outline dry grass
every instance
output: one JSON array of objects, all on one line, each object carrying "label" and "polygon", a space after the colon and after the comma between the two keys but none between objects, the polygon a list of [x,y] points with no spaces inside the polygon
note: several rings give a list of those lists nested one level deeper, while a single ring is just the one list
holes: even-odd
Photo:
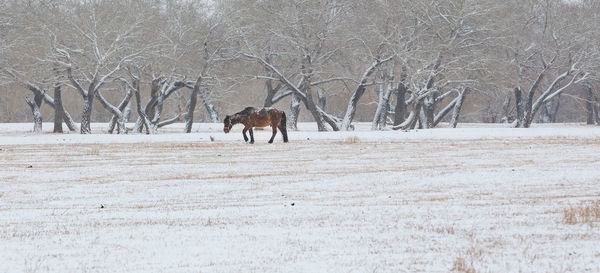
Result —
[{"label": "dry grass", "polygon": [[100,147],[92,147],[89,151],[87,155],[99,156],[101,151]]},{"label": "dry grass", "polygon": [[475,273],[478,271],[475,269],[474,262],[476,261],[480,261],[484,254],[484,250],[480,247],[478,242],[473,242],[473,245],[468,249],[464,255],[459,256],[454,260],[452,269],[450,270],[454,272],[469,273]]},{"label": "dry grass", "polygon": [[360,138],[359,140],[358,136],[351,136],[353,137],[348,137],[343,140],[335,142],[337,144],[355,144],[360,143]]},{"label": "dry grass", "polygon": [[462,257],[457,257],[454,262],[451,271],[457,272],[470,273],[476,273],[476,271],[473,267],[473,261],[466,261],[468,260]]},{"label": "dry grass", "polygon": [[588,201],[576,206],[571,206],[567,208],[563,209],[563,222],[567,224],[590,223],[600,221],[600,200],[595,201]]},{"label": "dry grass", "polygon": [[[489,253],[487,246],[484,245],[485,242],[477,239],[475,233],[468,233],[467,236],[470,237],[471,242],[469,247],[463,252],[456,257],[450,270],[454,272],[469,273],[476,273],[475,262],[480,263],[486,254]],[[494,240],[492,245],[497,245],[502,244]]]}]

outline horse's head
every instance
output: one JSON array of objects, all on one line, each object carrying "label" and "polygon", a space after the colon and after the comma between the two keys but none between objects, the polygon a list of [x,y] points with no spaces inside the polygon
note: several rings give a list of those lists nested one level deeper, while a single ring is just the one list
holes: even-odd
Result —
[{"label": "horse's head", "polygon": [[233,125],[231,121],[231,116],[227,115],[224,120],[224,129],[223,129],[225,133],[229,133],[230,130]]}]

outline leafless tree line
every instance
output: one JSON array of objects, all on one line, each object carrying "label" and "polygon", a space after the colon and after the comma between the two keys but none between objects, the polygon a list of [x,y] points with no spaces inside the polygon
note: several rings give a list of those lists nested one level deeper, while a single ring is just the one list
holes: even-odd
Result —
[{"label": "leafless tree line", "polygon": [[0,105],[5,120],[20,113],[15,105],[30,112],[34,119],[34,131],[41,132],[43,104],[53,109],[54,132],[62,132],[64,123],[71,132],[91,133],[90,122],[108,120],[108,133],[144,132],[153,135],[161,127],[184,120],[186,132],[191,132],[195,114],[202,113],[205,121],[218,122],[220,112],[230,112],[255,103],[289,109],[288,126],[295,130],[300,117],[315,121],[320,131],[352,130],[355,120],[372,121],[372,130],[434,128],[444,121],[454,128],[461,119],[489,122],[504,122],[516,127],[529,127],[534,122],[555,122],[559,113],[586,120],[588,124],[600,124],[598,82],[600,3],[592,0],[513,0],[343,1],[335,0],[249,1],[235,0],[207,2],[166,0],[102,1],[4,1],[0,2],[0,92]]}]

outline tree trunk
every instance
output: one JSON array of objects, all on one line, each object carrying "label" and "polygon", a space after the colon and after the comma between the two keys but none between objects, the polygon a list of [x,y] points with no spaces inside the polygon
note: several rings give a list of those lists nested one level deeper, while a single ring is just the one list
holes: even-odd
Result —
[{"label": "tree trunk", "polygon": [[265,108],[270,107],[273,105],[272,101],[274,94],[271,90],[272,90],[271,84],[269,79],[268,81],[267,79],[267,84],[266,82],[267,88],[267,95],[264,101],[263,106]]},{"label": "tree trunk", "polygon": [[384,82],[382,88],[380,88],[378,106],[374,115],[372,126],[371,130],[382,130],[385,126],[387,118],[389,107],[389,102],[391,95],[394,91],[393,85],[394,77],[393,71],[390,71],[389,75],[383,78]]},{"label": "tree trunk", "polygon": [[122,115],[117,121],[117,130],[118,134],[127,134],[128,130],[126,126],[126,124],[127,120],[126,120],[124,115]]},{"label": "tree trunk", "polygon": [[62,107],[63,111],[63,118],[69,130],[69,131],[73,131],[73,132],[77,130],[77,126],[76,126],[74,121],[70,115],[64,107],[64,106]]},{"label": "tree trunk", "polygon": [[341,125],[341,130],[350,130],[351,126],[350,126],[353,120],[358,102],[364,93],[366,89],[367,80],[370,76],[378,67],[387,62],[393,59],[395,55],[392,55],[387,58],[380,60],[376,60],[370,67],[366,69],[361,78],[360,82],[352,96],[349,102],[343,119]]},{"label": "tree trunk", "polygon": [[[124,98],[120,103],[117,108],[118,108],[118,110],[122,112],[123,123],[127,123],[129,119],[130,109],[131,105],[130,101],[133,94],[132,92],[128,90]],[[119,118],[118,115],[113,114],[110,121],[109,122],[109,126],[108,133],[112,134],[114,130],[116,124]],[[124,110],[129,109],[128,112]],[[121,133],[120,130],[119,133]]]},{"label": "tree trunk", "polygon": [[541,108],[539,119],[539,122],[544,123],[551,123],[552,118],[552,114],[551,112],[553,108],[553,101],[548,101],[550,102],[545,103]]},{"label": "tree trunk", "polygon": [[422,101],[415,97],[414,96],[411,100],[410,105],[412,109],[409,114],[407,118],[401,123],[397,125],[392,126],[393,131],[394,130],[398,130],[400,129],[405,130],[410,129],[414,129],[418,121],[418,116],[422,105]]},{"label": "tree trunk", "polygon": [[322,89],[320,87],[319,90],[317,92],[318,102],[318,106],[322,109],[320,110],[326,111],[327,99]]},{"label": "tree trunk", "polygon": [[[273,80],[269,79],[267,79],[265,83],[266,91],[267,91],[267,95],[264,102],[264,107],[270,107],[275,103],[274,98],[276,94],[283,85],[280,81],[277,85],[277,86],[273,87]],[[270,55],[266,55],[268,56],[265,56],[265,61],[269,63],[271,62],[271,58]],[[273,72],[272,72],[267,68],[265,68],[266,72],[270,72],[270,76],[272,76]]]},{"label": "tree trunk", "polygon": [[423,129],[427,122],[425,112],[423,104],[420,109],[419,114],[418,124],[417,128],[419,129]]},{"label": "tree trunk", "polygon": [[[164,78],[162,77],[153,77],[151,84],[150,95],[151,98],[149,99],[144,108],[143,111],[146,117],[149,121],[153,120],[155,115],[154,108],[158,99],[158,94],[162,85]],[[141,116],[139,116],[134,127],[134,131],[142,132],[144,125],[145,127],[145,122]],[[148,130],[152,130],[151,128],[147,128]],[[137,92],[139,93],[139,89]]]},{"label": "tree trunk", "polygon": [[129,122],[131,116],[131,112],[132,104],[130,99],[127,105],[123,111],[123,114],[125,118],[126,123],[127,122]]},{"label": "tree trunk", "polygon": [[515,127],[519,128],[523,128],[525,125],[524,115],[524,111],[522,97],[522,92],[520,88],[521,87],[514,88],[516,110],[517,116],[517,117],[515,121],[516,122]]},{"label": "tree trunk", "polygon": [[208,88],[202,88],[201,92],[199,92],[199,94],[201,98],[207,112],[210,119],[210,122],[215,123],[219,123],[218,114],[210,98],[210,94],[207,89]]},{"label": "tree trunk", "polygon": [[126,119],[121,108],[120,110],[119,107],[120,107],[124,108],[127,103],[131,94],[129,91],[126,95],[126,98],[127,102],[123,102],[117,107],[114,106],[107,101],[102,95],[100,91],[101,90],[97,90],[96,89],[95,94],[98,99],[103,107],[114,116],[118,117],[117,118],[117,130],[119,134],[126,134],[128,130],[126,126]]},{"label": "tree trunk", "polygon": [[271,107],[275,102],[274,103],[274,98],[276,94],[282,86],[282,84],[278,84],[277,86],[273,87],[273,80],[269,79],[265,81],[265,83],[267,94],[266,98],[265,98],[263,106],[266,108],[267,107]]},{"label": "tree trunk", "polygon": [[148,118],[144,112],[141,105],[141,101],[139,89],[139,81],[138,83],[134,83],[136,90],[134,90],[135,95],[137,112],[141,120],[142,124],[143,124],[141,128],[145,127],[147,128],[146,133],[149,134],[153,134],[156,132],[151,129],[152,127]]},{"label": "tree trunk", "polygon": [[560,103],[560,95],[555,98],[556,100],[556,102],[553,110],[552,111],[552,115],[551,122],[556,124],[559,111]]},{"label": "tree trunk", "polygon": [[451,128],[456,128],[459,119],[459,115],[464,101],[467,95],[470,91],[470,89],[469,88],[465,88],[460,94],[458,98],[457,99],[452,115],[450,123]]},{"label": "tree trunk", "polygon": [[423,108],[422,106],[423,111],[423,115],[421,119],[420,118],[421,124],[425,129],[429,129],[434,127],[435,113],[435,109],[438,93],[438,91],[433,91],[433,92],[425,97],[423,101]]},{"label": "tree trunk", "polygon": [[297,124],[300,111],[301,100],[299,96],[295,94],[292,94],[292,99],[290,105],[290,113],[289,117],[288,128],[291,130],[297,130]]},{"label": "tree trunk", "polygon": [[392,120],[389,117],[390,113],[391,114],[390,110],[391,108],[390,97],[388,97],[384,106],[382,109],[382,113],[380,117],[380,119],[381,119],[379,123],[381,127],[381,129],[385,128],[387,125],[392,123],[388,122]]},{"label": "tree trunk", "polygon": [[560,105],[560,96],[558,96],[550,100],[544,104],[541,108],[542,108],[540,112],[540,122],[545,123],[552,123],[556,122],[558,112]]},{"label": "tree trunk", "polygon": [[460,98],[460,93],[459,96],[449,103],[441,110],[435,115],[434,120],[433,127],[437,126],[448,113],[455,108],[456,104]]},{"label": "tree trunk", "polygon": [[341,126],[341,130],[348,130],[350,129],[350,125],[354,117],[356,111],[356,107],[358,103],[358,102],[364,93],[366,89],[365,85],[366,83],[366,79],[365,82],[360,84],[359,85],[359,86],[355,91],[350,100],[347,107],[346,113],[342,122]]},{"label": "tree trunk", "polygon": [[90,128],[91,120],[92,106],[93,102],[94,94],[89,94],[88,92],[88,95],[84,96],[84,101],[82,109],[82,117],[80,131],[81,134],[91,134],[91,126]]},{"label": "tree trunk", "polygon": [[380,101],[375,113],[372,126],[372,130],[382,130],[386,125],[388,114],[390,107],[390,98],[393,91],[392,82],[390,82],[383,97]]},{"label": "tree trunk", "polygon": [[594,103],[594,108],[596,124],[600,125],[600,104],[598,103]]},{"label": "tree trunk", "polygon": [[[310,107],[313,109],[308,109],[311,113],[317,124],[318,131],[321,132],[329,131],[325,125],[325,122],[323,118],[320,113],[316,110],[316,106],[315,108]],[[309,89],[308,92],[311,92]],[[311,103],[314,104],[314,102]]]},{"label": "tree trunk", "polygon": [[[547,88],[537,99],[534,104],[528,101],[525,118],[525,123],[524,127],[526,128],[530,127],[530,125],[535,115],[543,103],[547,102],[558,96],[574,83],[577,83],[576,79],[579,73],[572,68],[557,77],[554,80]],[[561,82],[571,76],[571,79],[566,83],[560,87],[558,87]],[[534,91],[530,91],[529,97],[533,102],[533,95],[530,94]]]},{"label": "tree trunk", "polygon": [[[160,92],[156,91],[152,91],[155,93],[151,101],[154,102],[146,107],[147,115],[152,114],[152,118],[151,122],[156,128],[160,120],[163,109],[163,105],[165,101],[169,96],[182,87],[186,86],[183,81],[178,81],[171,83],[167,81],[163,81],[160,88]],[[154,87],[155,90],[158,90],[158,87]]]},{"label": "tree trunk", "polygon": [[200,89],[200,85],[202,78],[200,75],[197,79],[193,89],[192,90],[187,106],[187,111],[184,117],[185,125],[185,133],[191,133],[192,130],[193,120],[194,113],[197,102],[197,97]]},{"label": "tree trunk", "polygon": [[510,111],[511,97],[507,95],[503,103],[502,108],[502,120],[501,118],[502,123],[509,123],[511,119],[510,115]]},{"label": "tree trunk", "polygon": [[[33,92],[35,96],[40,95],[43,97],[43,101],[44,101],[53,108],[55,107],[55,103],[53,98],[49,96],[46,92],[37,86],[31,83],[27,82],[26,85],[29,90]],[[65,110],[63,106],[63,113],[64,113],[63,117],[66,124],[70,131],[75,131],[77,130],[77,126],[76,126],[74,121],[66,109]]]},{"label": "tree trunk", "polygon": [[64,110],[62,105],[61,90],[61,85],[57,83],[54,87],[54,104],[55,102],[54,111],[55,109],[54,118],[54,125],[53,132],[56,133],[63,133],[62,123],[63,123],[64,114]]},{"label": "tree trunk", "polygon": [[159,128],[169,125],[178,121],[179,121],[184,114],[187,110],[188,109],[184,107],[184,109],[180,110],[174,117],[166,120],[164,120],[157,124],[156,127]]},{"label": "tree trunk", "polygon": [[97,91],[103,84],[106,76],[102,77],[99,82],[95,76],[89,83],[87,91],[82,87],[78,81],[74,78],[72,74],[71,67],[67,67],[67,72],[69,80],[82,97],[84,101],[83,100],[82,114],[82,118],[80,130],[81,134],[91,134],[91,127],[90,129],[93,99]]},{"label": "tree trunk", "polygon": [[40,95],[36,95],[33,101],[31,100],[27,97],[25,98],[27,103],[30,107],[31,108],[34,119],[34,125],[33,132],[37,134],[41,134],[42,132],[42,117],[41,113],[40,108],[42,101],[42,96]]},{"label": "tree trunk", "polygon": [[413,121],[409,124],[408,129],[415,129],[420,120],[420,116],[422,112],[423,99],[419,100],[418,99],[416,103],[415,101],[413,112],[414,112],[414,117]]},{"label": "tree trunk", "polygon": [[377,96],[377,107],[375,113],[374,112],[372,123],[371,130],[377,130],[379,126],[378,125],[380,118],[381,107],[383,106],[383,103],[385,95],[387,84],[387,76],[385,72],[380,70],[375,74],[376,81],[379,80],[380,82],[376,88]]},{"label": "tree trunk", "polygon": [[394,121],[393,126],[397,126],[403,123],[405,120],[407,109],[405,94],[407,93],[407,89],[405,85],[401,82],[399,82],[396,91],[396,95],[397,99],[394,112]]},{"label": "tree trunk", "polygon": [[142,117],[138,115],[138,119],[137,117],[135,124],[133,128],[133,130],[139,133],[141,133],[143,130],[144,126],[144,122]]},{"label": "tree trunk", "polygon": [[311,80],[311,76],[313,72],[312,67],[312,61],[310,56],[306,55],[303,59],[301,69],[303,76],[303,87],[305,96],[304,102],[307,109],[311,114],[316,123],[317,123],[318,131],[328,131],[321,113],[318,109],[313,98],[312,84]]},{"label": "tree trunk", "polygon": [[586,106],[586,113],[587,115],[586,124],[591,125],[595,123],[595,112],[594,101],[593,92],[591,86],[587,86]]},{"label": "tree trunk", "polygon": [[327,131],[327,128],[321,115],[317,110],[316,105],[313,99],[312,94],[312,89],[310,86],[310,79],[305,80],[308,84],[306,85],[307,87],[305,91],[306,97],[306,102],[307,110],[310,112],[314,119],[317,124],[318,130],[319,131]]}]

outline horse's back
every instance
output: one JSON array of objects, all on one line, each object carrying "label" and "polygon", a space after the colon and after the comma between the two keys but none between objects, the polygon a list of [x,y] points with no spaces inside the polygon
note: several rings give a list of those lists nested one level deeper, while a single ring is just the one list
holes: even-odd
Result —
[{"label": "horse's back", "polygon": [[265,107],[255,112],[253,116],[254,116],[254,127],[278,126],[279,123],[281,119],[281,112],[278,110],[274,108],[269,107]]}]

